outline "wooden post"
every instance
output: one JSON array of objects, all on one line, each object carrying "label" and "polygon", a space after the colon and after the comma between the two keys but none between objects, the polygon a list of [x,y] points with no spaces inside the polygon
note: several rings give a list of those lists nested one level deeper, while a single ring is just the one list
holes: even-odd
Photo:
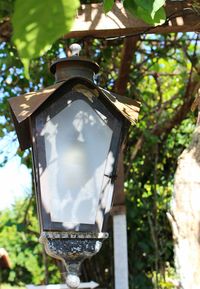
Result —
[{"label": "wooden post", "polygon": [[112,211],[113,219],[113,227],[114,249],[114,259],[115,285],[115,289],[129,289],[128,278],[128,260],[127,239],[127,235],[126,212],[125,203],[124,186],[124,175],[123,158],[123,154],[121,151],[118,167],[118,171],[117,173],[118,177],[116,181],[115,188],[115,196],[114,203]]},{"label": "wooden post", "polygon": [[124,213],[119,215],[114,215],[113,218],[114,241],[114,255],[115,275],[115,289],[127,289],[129,288],[128,281],[128,264],[127,243],[127,233],[126,214]]}]

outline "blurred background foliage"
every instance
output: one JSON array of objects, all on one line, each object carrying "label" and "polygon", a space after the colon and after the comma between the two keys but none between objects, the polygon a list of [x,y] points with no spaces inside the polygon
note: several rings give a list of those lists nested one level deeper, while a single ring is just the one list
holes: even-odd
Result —
[{"label": "blurred background foliage", "polygon": [[[176,288],[176,277],[174,269],[172,232],[166,214],[168,210],[173,189],[173,182],[178,156],[188,144],[196,122],[196,113],[191,113],[190,108],[195,96],[195,88],[200,79],[199,54],[199,35],[194,33],[174,33],[166,35],[143,35],[130,39],[117,38],[112,40],[85,39],[71,40],[61,39],[55,42],[50,50],[45,55],[30,61],[30,80],[26,79],[23,66],[15,47],[10,39],[1,39],[0,46],[0,136],[1,140],[10,136],[7,151],[12,144],[17,142],[7,103],[8,98],[45,87],[53,83],[55,79],[50,75],[49,68],[53,60],[66,54],[70,44],[77,40],[83,47],[82,54],[95,61],[100,65],[100,72],[95,79],[100,86],[116,92],[122,91],[121,71],[122,63],[128,60],[123,54],[123,50],[129,40],[136,44],[130,56],[130,71],[125,82],[124,95],[141,101],[142,105],[138,125],[130,128],[129,135],[125,150],[125,186],[128,228],[129,267],[130,289],[167,289]],[[1,282],[19,286],[30,283],[37,284],[45,284],[62,282],[62,266],[54,260],[47,257],[38,241],[39,233],[34,193],[22,200],[17,201],[13,208],[0,211],[0,246],[7,250],[11,259],[12,267],[9,271],[1,270]],[[82,279],[87,281],[94,280],[100,284],[102,288],[114,288],[113,281],[113,256],[112,231],[110,227],[110,239],[105,242],[100,253],[89,261],[85,261],[82,271]],[[31,169],[31,154],[30,149],[22,153],[18,147],[14,153],[19,155],[22,163]],[[0,10],[6,18],[12,10],[12,0],[1,3]],[[11,156],[5,152],[5,148],[0,148],[0,152],[3,156],[1,166],[8,162]],[[1,186],[1,197],[5,194]],[[5,2],[7,6],[1,5]]]}]

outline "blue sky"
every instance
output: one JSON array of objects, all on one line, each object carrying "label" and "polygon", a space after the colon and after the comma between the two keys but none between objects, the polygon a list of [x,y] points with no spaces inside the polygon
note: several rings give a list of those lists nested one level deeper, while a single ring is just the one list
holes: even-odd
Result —
[{"label": "blue sky", "polygon": [[11,208],[12,204],[14,204],[17,199],[22,199],[28,194],[30,194],[31,182],[31,176],[30,172],[25,165],[21,164],[20,158],[16,154],[16,150],[18,146],[18,142],[14,133],[10,133],[10,134],[0,140],[0,164],[5,157],[9,158],[8,159],[7,163],[2,167],[0,169],[0,211],[6,208]]},{"label": "blue sky", "polygon": [[[5,158],[7,158],[7,163],[2,167],[0,167],[0,211],[6,208],[11,207],[14,202],[18,199],[24,198],[28,194],[30,194],[31,188],[31,178],[30,171],[26,167],[26,166],[21,164],[20,159],[16,154],[19,145],[17,139],[15,132],[11,132],[4,137],[0,139],[0,164],[1,166]],[[12,77],[13,69],[9,68],[10,74],[5,81],[8,86],[12,81]],[[3,86],[0,89],[0,102],[4,96],[10,96],[4,91]],[[59,58],[66,57],[65,51],[61,47],[59,50]],[[16,96],[20,94],[21,90],[17,85],[14,90]],[[7,122],[4,116],[0,116],[0,123],[3,124]],[[21,69],[16,69],[16,73],[20,75],[22,71]],[[30,81],[29,85],[31,90],[34,90],[32,83]],[[0,75],[0,83],[4,80]],[[3,65],[6,70],[6,64],[3,64]],[[4,43],[0,45],[5,45]],[[29,91],[29,88],[26,90]]]}]

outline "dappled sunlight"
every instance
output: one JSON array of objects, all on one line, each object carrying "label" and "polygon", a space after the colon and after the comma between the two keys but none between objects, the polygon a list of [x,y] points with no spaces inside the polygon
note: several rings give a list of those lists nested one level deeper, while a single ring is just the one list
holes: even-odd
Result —
[{"label": "dappled sunlight", "polygon": [[[110,166],[107,173],[110,174],[113,169],[113,159],[106,161],[111,142],[112,132],[95,112],[86,103],[81,100],[77,100],[68,105],[68,106],[46,123],[40,135],[44,136],[46,149],[46,159],[47,163],[45,168],[42,168],[41,175],[41,189],[44,194],[49,193],[51,197],[50,209],[52,221],[72,223],[95,224],[96,215],[100,196],[106,163],[109,162]],[[48,208],[48,198],[43,197],[44,206]],[[65,119],[65,123],[62,122],[63,116]],[[72,119],[72,127],[69,125]],[[89,210],[91,215],[86,214]]]},{"label": "dappled sunlight", "polygon": [[183,26],[184,25],[184,21],[183,17],[176,17],[176,22],[178,26]]},{"label": "dappled sunlight", "polygon": [[16,118],[17,118],[18,122],[21,122],[27,119],[43,102],[59,87],[64,83],[62,82],[59,83],[35,92],[31,92],[24,95],[12,98],[9,101]]}]

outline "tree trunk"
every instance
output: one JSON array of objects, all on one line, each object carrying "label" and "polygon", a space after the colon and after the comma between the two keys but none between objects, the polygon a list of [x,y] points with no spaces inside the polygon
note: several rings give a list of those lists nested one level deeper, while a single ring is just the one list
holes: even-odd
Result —
[{"label": "tree trunk", "polygon": [[176,267],[180,284],[177,288],[190,289],[200,289],[200,127],[197,127],[194,132],[191,143],[188,148],[184,150],[179,159],[177,170],[175,176],[174,193],[171,205],[171,211],[168,215],[172,226],[174,242],[175,258]]}]

